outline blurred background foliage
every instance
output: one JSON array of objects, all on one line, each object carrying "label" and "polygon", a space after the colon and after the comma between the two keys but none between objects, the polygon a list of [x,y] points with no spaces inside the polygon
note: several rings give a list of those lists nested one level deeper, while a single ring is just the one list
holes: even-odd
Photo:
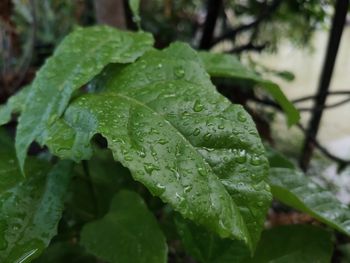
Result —
[{"label": "blurred background foliage", "polygon": [[[84,26],[97,23],[95,8],[99,1],[85,0],[41,0],[3,0],[1,4],[0,19],[1,30],[0,35],[1,44],[0,55],[1,78],[0,83],[2,87],[0,101],[3,102],[22,85],[30,82],[37,67],[41,65],[46,57],[50,55],[62,38],[76,26]],[[311,47],[310,40],[315,30],[328,27],[332,11],[333,2],[329,0],[283,0],[254,0],[233,0],[222,2],[213,34],[213,39],[203,48],[208,49],[214,49],[231,53],[254,52],[276,52],[282,41],[288,41],[300,47]],[[207,5],[207,1],[195,0],[141,0],[142,29],[151,32],[156,36],[156,47],[164,47],[174,40],[186,41],[195,47],[201,48],[201,40],[206,14],[212,10]],[[130,10],[126,7],[126,19],[129,30],[136,27],[131,20]],[[290,74],[283,73],[279,75],[290,79]],[[128,1],[119,1],[126,6]],[[221,1],[216,1],[219,6]]]}]

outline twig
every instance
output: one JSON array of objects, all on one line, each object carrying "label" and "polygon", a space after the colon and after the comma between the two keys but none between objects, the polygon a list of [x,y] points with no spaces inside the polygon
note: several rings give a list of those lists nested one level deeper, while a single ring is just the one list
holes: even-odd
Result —
[{"label": "twig", "polygon": [[260,52],[264,49],[266,48],[267,44],[268,43],[256,45],[251,42],[250,42],[246,44],[241,46],[236,47],[229,51],[227,52],[230,53],[237,54],[248,50],[253,51]]},{"label": "twig", "polygon": [[222,0],[208,0],[206,10],[207,10],[207,14],[204,26],[202,37],[199,46],[200,49],[209,49],[212,45],[212,41],[217,19],[219,15],[219,13],[222,7]]},{"label": "twig", "polygon": [[[331,96],[346,95],[350,95],[350,91],[348,90],[342,90],[340,91],[329,91],[327,92],[327,96]],[[311,95],[307,96],[292,100],[292,101],[294,104],[302,102],[309,100],[313,100],[318,96],[316,95]]]},{"label": "twig", "polygon": [[[311,137],[310,139],[315,147],[327,157],[332,160],[338,163],[341,167],[346,167],[344,166],[350,165],[350,160],[344,159],[337,156],[329,152],[315,137]],[[260,104],[272,107],[277,110],[281,112],[283,112],[281,106],[274,102],[269,100],[264,100],[259,98],[253,97],[250,98],[250,100],[260,103]],[[306,133],[306,129],[299,123],[298,122],[297,126],[304,134]]]},{"label": "twig", "polygon": [[212,41],[211,46],[213,46],[218,43],[226,39],[234,39],[236,36],[238,34],[245,31],[257,26],[262,22],[268,18],[269,18],[272,13],[276,10],[282,2],[282,0],[276,0],[270,5],[261,13],[257,19],[250,23],[241,25],[236,27],[220,36],[216,38]]},{"label": "twig", "polygon": [[335,103],[327,105],[324,105],[322,108],[321,106],[314,108],[298,108],[299,111],[319,111],[319,110],[334,108],[345,104],[349,102],[350,102],[350,97],[349,97],[345,99]]}]

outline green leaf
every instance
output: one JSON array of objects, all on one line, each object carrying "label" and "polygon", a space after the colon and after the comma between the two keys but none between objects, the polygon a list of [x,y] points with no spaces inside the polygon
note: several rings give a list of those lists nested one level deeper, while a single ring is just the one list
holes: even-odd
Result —
[{"label": "green leaf", "polygon": [[94,134],[99,133],[106,138],[115,160],[120,161],[124,166],[129,168],[134,179],[144,184],[152,193],[171,205],[185,217],[193,220],[217,233],[221,236],[235,238],[246,243],[250,248],[254,247],[259,238],[271,199],[269,187],[265,181],[268,170],[268,162],[264,155],[264,150],[251,117],[238,105],[233,105],[216,91],[195,52],[185,44],[175,44],[162,51],[150,51],[136,62],[117,70],[106,83],[106,90],[97,94],[84,95],[76,99],[65,112],[64,118],[55,123],[48,132],[49,136],[46,142],[52,152],[62,158],[69,158],[77,161],[90,158],[92,152],[89,142]]},{"label": "green leaf", "polygon": [[8,102],[4,105],[0,105],[0,125],[3,125],[7,123],[11,120],[11,114],[14,113],[18,113],[22,112],[25,105],[25,101],[28,95],[29,90],[31,86],[26,86],[16,93],[16,94],[9,98]]},{"label": "green leaf", "polygon": [[219,77],[250,80],[258,84],[268,92],[276,101],[283,109],[287,116],[289,126],[297,123],[300,118],[300,115],[298,111],[290,101],[286,97],[278,85],[270,81],[265,80],[258,75],[253,71],[247,68],[241,64],[237,58],[231,55],[225,54],[214,53],[204,52],[199,52],[200,56],[204,63],[205,67],[209,74],[213,77]]},{"label": "green leaf", "polygon": [[293,225],[277,227],[264,231],[258,244],[255,254],[251,257],[249,251],[239,243],[235,241],[226,239],[221,239],[213,233],[211,233],[202,228],[197,226],[190,222],[177,217],[176,224],[182,243],[188,253],[201,263],[229,263],[234,262],[249,263],[268,263],[272,262],[285,263],[303,262],[307,263],[312,262],[329,263],[332,255],[333,248],[332,239],[332,235],[328,232],[320,228],[304,225]]},{"label": "green leaf", "polygon": [[118,193],[113,199],[109,213],[103,218],[85,225],[81,233],[81,244],[90,252],[102,259],[112,263],[127,263],[131,262],[140,263],[144,262],[161,263],[167,262],[167,247],[165,239],[160,229],[156,220],[153,215],[147,208],[140,196],[133,192],[124,190]]},{"label": "green leaf", "polygon": [[203,228],[198,226],[193,223],[178,216],[175,221],[177,229],[183,245],[187,253],[197,260],[202,263],[226,263],[239,262],[250,255],[249,250],[245,247],[241,243],[234,240],[227,239],[223,239],[214,233],[210,232]]},{"label": "green leaf", "polygon": [[272,263],[270,262],[279,263],[308,263],[312,262],[325,263],[330,263],[333,251],[332,236],[330,233],[321,228],[305,225],[289,225],[287,226],[281,226],[264,231],[254,256],[252,259],[243,260],[244,263]]},{"label": "green leaf", "polygon": [[282,154],[276,150],[271,147],[267,146],[265,146],[266,151],[266,155],[269,161],[270,167],[274,167],[286,168],[295,169],[296,167],[295,165]]},{"label": "green leaf", "polygon": [[63,203],[70,178],[71,162],[67,161],[59,162],[48,174],[47,164],[33,159],[30,160],[30,165],[26,170],[28,175],[26,178],[22,177],[19,169],[15,163],[15,153],[7,150],[7,155],[3,153],[0,154],[0,207],[1,211],[0,218],[0,262],[28,262],[39,255],[48,244],[53,236],[55,236],[58,222],[60,220],[63,208]]},{"label": "green leaf", "polygon": [[274,197],[283,203],[296,209],[309,214],[320,221],[345,234],[350,235],[350,209],[344,204],[340,203],[332,193],[324,189],[313,182],[302,173],[295,170],[284,168],[273,168],[270,172],[270,177],[269,177],[271,189]]},{"label": "green leaf", "polygon": [[74,92],[89,81],[103,69],[108,63],[128,63],[133,61],[150,48],[153,42],[151,35],[144,33],[138,33],[124,32],[105,26],[96,26],[83,29],[78,29],[65,38],[56,50],[53,56],[47,60],[45,64],[39,71],[26,97],[26,110],[22,112],[19,122],[16,139],[16,149],[21,168],[23,167],[28,147],[35,140],[41,142],[46,138],[45,129],[50,126],[61,116],[69,102]]},{"label": "green leaf", "polygon": [[72,242],[58,242],[49,246],[38,258],[34,259],[33,263],[60,263],[64,262],[71,263],[96,263],[95,257],[86,253],[81,247],[76,244],[72,244]]}]

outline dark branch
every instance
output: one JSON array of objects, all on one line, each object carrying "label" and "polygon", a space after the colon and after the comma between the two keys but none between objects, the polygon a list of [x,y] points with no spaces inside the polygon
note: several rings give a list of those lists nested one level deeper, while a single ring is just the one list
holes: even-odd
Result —
[{"label": "dark branch", "polygon": [[[340,91],[329,91],[327,92],[327,96],[333,96],[346,95],[350,95],[350,91],[348,90],[342,90]],[[313,100],[318,96],[316,95],[310,95],[308,96],[307,96],[292,100],[293,104],[303,102],[309,100]]]},{"label": "dark branch", "polygon": [[[344,159],[337,156],[328,151],[315,137],[311,137],[310,139],[313,144],[314,148],[315,147],[328,158],[331,160],[337,162],[340,167],[344,167],[348,165],[350,165],[350,160]],[[281,112],[283,112],[281,106],[274,102],[275,101],[261,99],[256,97],[251,97],[250,100],[257,102],[263,105],[269,106]],[[297,126],[305,135],[306,133],[306,129],[299,123],[298,122]]]},{"label": "dark branch", "polygon": [[212,46],[211,43],[212,41],[215,28],[217,19],[219,15],[219,13],[222,7],[222,0],[208,0],[206,10],[207,10],[207,14],[204,26],[202,37],[199,46],[200,49],[208,49]]},{"label": "dark branch", "polygon": [[333,17],[332,26],[328,42],[327,50],[318,88],[317,96],[315,100],[313,115],[311,117],[308,125],[304,143],[299,162],[300,166],[304,171],[307,170],[310,161],[312,156],[314,145],[313,139],[317,137],[317,135],[320,125],[323,113],[323,109],[317,110],[317,107],[322,107],[325,105],[330,84],[341,38],[346,20],[347,12],[349,5],[349,0],[337,0],[335,6],[335,13]]},{"label": "dark branch", "polygon": [[270,17],[272,13],[276,10],[282,2],[281,0],[275,0],[271,5],[267,6],[263,12],[259,15],[257,19],[250,23],[238,26],[220,36],[216,38],[212,41],[211,46],[212,46],[224,40],[229,39],[233,39],[235,38],[237,34],[241,33],[257,26],[262,22]]},{"label": "dark branch", "polygon": [[246,44],[241,46],[235,47],[227,53],[238,54],[244,51],[251,51],[260,52],[267,47],[267,43],[263,44],[257,44],[259,45],[254,44],[251,42],[250,42]]}]

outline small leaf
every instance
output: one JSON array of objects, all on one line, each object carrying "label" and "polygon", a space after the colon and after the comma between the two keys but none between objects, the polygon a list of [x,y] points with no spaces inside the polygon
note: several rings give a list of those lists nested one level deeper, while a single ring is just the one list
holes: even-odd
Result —
[{"label": "small leaf", "polygon": [[286,97],[278,85],[270,81],[264,79],[251,70],[247,68],[240,63],[237,58],[231,55],[225,54],[214,53],[204,52],[199,52],[200,56],[204,63],[206,69],[209,74],[213,77],[219,77],[239,79],[244,79],[253,81],[258,84],[268,92],[276,101],[283,109],[287,116],[289,126],[297,123],[300,118],[299,112],[294,106]]},{"label": "small leaf", "polygon": [[66,111],[64,117],[55,123],[47,132],[49,138],[46,143],[52,152],[62,158],[69,158],[77,161],[90,158],[92,153],[90,140],[94,134],[98,133],[105,137],[116,161],[129,168],[134,179],[145,185],[153,195],[158,196],[185,217],[191,219],[224,237],[228,237],[240,240],[253,249],[260,235],[271,198],[266,180],[268,165],[261,142],[251,118],[240,105],[233,105],[215,90],[195,51],[183,44],[175,44],[162,51],[151,50],[136,62],[118,69],[106,82],[105,90],[95,94],[83,95],[73,101]]},{"label": "small leaf", "polygon": [[277,168],[275,167],[286,168],[295,169],[296,167],[295,165],[282,154],[280,153],[276,150],[268,146],[265,146],[266,151],[266,155],[269,161],[270,167],[272,167]]},{"label": "small leaf", "polygon": [[295,170],[284,168],[274,168],[270,170],[270,177],[269,177],[271,189],[274,197],[283,203],[296,209],[309,214],[320,221],[345,234],[350,235],[350,209],[344,204],[340,203],[332,193],[322,188],[313,182],[303,174]]},{"label": "small leaf", "polygon": [[254,256],[252,259],[246,258],[248,259],[242,261],[242,263],[272,263],[270,262],[279,263],[309,263],[313,262],[322,263],[330,263],[333,251],[332,235],[321,228],[305,225],[289,225],[287,226],[283,226],[277,227],[264,231]]},{"label": "small leaf", "polygon": [[48,169],[46,163],[31,159],[29,167],[26,170],[28,176],[25,178],[21,176],[20,171],[15,162],[15,153],[10,150],[5,154],[0,152],[0,207],[1,211],[0,218],[0,262],[28,262],[39,255],[49,243],[52,237],[56,235],[57,225],[63,210],[63,204],[70,177],[71,162],[67,161],[59,162],[47,175]]},{"label": "small leaf", "polygon": [[35,140],[41,143],[46,136],[45,132],[45,128],[51,126],[61,115],[64,111],[74,91],[78,89],[89,81],[103,69],[108,63],[128,63],[133,61],[150,48],[153,42],[151,35],[144,33],[134,33],[124,32],[105,26],[96,26],[83,29],[78,29],[66,37],[58,47],[52,57],[47,60],[45,64],[39,71],[33,83],[26,96],[26,110],[22,112],[17,129],[16,142],[16,149],[21,169],[23,168],[28,147]]},{"label": "small leaf", "polygon": [[85,225],[81,233],[81,244],[91,253],[102,259],[112,263],[127,263],[131,262],[140,263],[163,263],[167,262],[167,247],[165,239],[160,229],[156,220],[152,214],[147,208],[140,196],[133,192],[124,190],[117,194],[113,199],[109,213],[103,218]]}]

